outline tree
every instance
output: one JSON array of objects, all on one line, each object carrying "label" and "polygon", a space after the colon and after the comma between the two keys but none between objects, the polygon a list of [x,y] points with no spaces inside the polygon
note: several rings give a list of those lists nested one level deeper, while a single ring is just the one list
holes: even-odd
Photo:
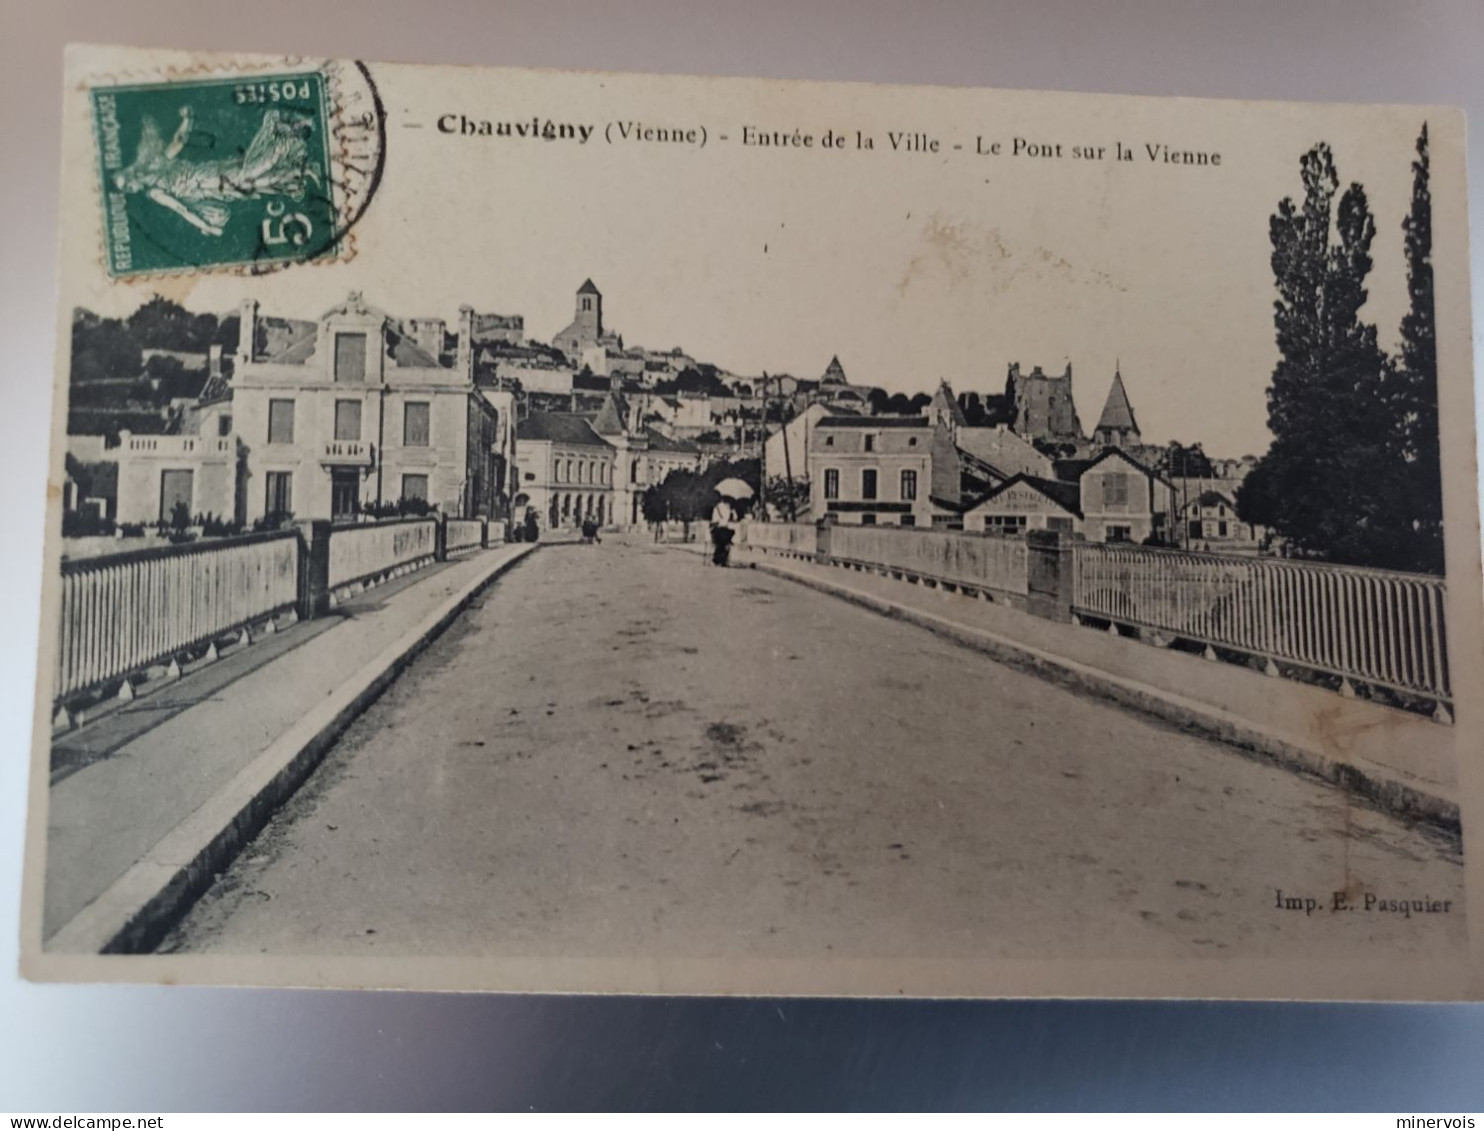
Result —
[{"label": "tree", "polygon": [[1168,476],[1187,478],[1211,478],[1215,476],[1215,471],[1200,442],[1187,446],[1173,440],[1166,449],[1162,469]]},{"label": "tree", "polygon": [[156,354],[145,363],[144,374],[154,386],[153,390],[146,386],[148,394],[145,398],[161,406],[174,398],[189,398],[199,394],[204,380],[204,374],[200,371],[188,371],[178,358],[165,354]]},{"label": "tree", "polygon": [[1400,425],[1396,438],[1398,449],[1396,456],[1406,466],[1404,504],[1410,514],[1415,534],[1413,568],[1442,574],[1444,567],[1442,496],[1433,282],[1430,181],[1428,128],[1424,123],[1416,144],[1411,208],[1402,225],[1410,304],[1400,326],[1400,352],[1390,376],[1392,385],[1391,408]]},{"label": "tree", "polygon": [[100,319],[91,316],[74,318],[70,378],[73,385],[105,380],[135,379],[139,376],[143,367],[142,351],[123,323],[116,319]]},{"label": "tree", "polygon": [[127,320],[129,330],[141,347],[200,353],[204,353],[216,337],[218,326],[216,315],[208,313],[196,314],[157,294],[137,309]]},{"label": "tree", "polygon": [[680,392],[700,393],[711,396],[725,396],[730,395],[731,390],[717,375],[713,367],[708,366],[703,369],[687,367],[678,374],[675,383],[675,389]]},{"label": "tree", "polygon": [[1237,498],[1241,517],[1270,526],[1302,555],[1355,564],[1399,567],[1408,557],[1406,533],[1396,515],[1398,461],[1394,458],[1396,425],[1385,395],[1387,360],[1377,343],[1376,327],[1362,320],[1375,226],[1363,186],[1352,183],[1334,204],[1340,182],[1329,146],[1321,142],[1301,158],[1303,205],[1285,197],[1270,221],[1271,262],[1278,294],[1273,313],[1279,356],[1268,392],[1268,420],[1274,443]]},{"label": "tree", "polygon": [[810,487],[808,479],[796,477],[791,480],[784,476],[769,476],[767,488],[767,500],[770,506],[777,511],[783,521],[792,522],[796,521],[800,513],[808,507],[810,496]]}]

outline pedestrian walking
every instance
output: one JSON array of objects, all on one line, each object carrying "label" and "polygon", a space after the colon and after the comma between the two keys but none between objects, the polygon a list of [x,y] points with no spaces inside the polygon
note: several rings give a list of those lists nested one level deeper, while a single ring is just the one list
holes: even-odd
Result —
[{"label": "pedestrian walking", "polygon": [[711,513],[710,529],[713,546],[712,564],[723,567],[728,566],[730,547],[735,534],[736,515],[728,499],[722,496]]}]

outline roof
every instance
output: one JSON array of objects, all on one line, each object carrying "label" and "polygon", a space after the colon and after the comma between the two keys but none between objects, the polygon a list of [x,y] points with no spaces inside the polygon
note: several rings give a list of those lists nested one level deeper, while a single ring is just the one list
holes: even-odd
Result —
[{"label": "roof", "polygon": [[317,345],[317,323],[304,323],[303,325],[286,327],[286,334],[292,335],[288,343],[275,354],[268,355],[263,359],[272,364],[303,364],[315,353]]},{"label": "roof", "polygon": [[579,372],[573,375],[572,384],[574,389],[591,392],[606,391],[612,388],[610,377],[589,372]]},{"label": "roof", "polygon": [[1081,517],[1079,484],[1060,481],[1024,474],[1016,474],[976,503],[976,507],[989,502],[1016,486],[1022,484],[1031,488],[1064,510]]},{"label": "roof", "polygon": [[851,416],[829,415],[818,420],[817,427],[828,428],[929,428],[930,423],[927,417],[921,416],[904,417],[882,416]]},{"label": "roof", "polygon": [[1115,369],[1115,375],[1097,425],[1094,431],[1104,430],[1117,431],[1139,431],[1120,373]]},{"label": "roof", "polygon": [[970,472],[976,469],[986,472],[994,478],[1002,480],[1011,477],[998,466],[983,457],[956,445],[955,449],[961,465],[961,471]]},{"label": "roof", "polygon": [[1079,458],[1075,459],[1053,460],[1053,471],[1057,480],[1071,482],[1079,480],[1082,474],[1095,461],[1090,459]]},{"label": "roof", "polygon": [[400,368],[443,368],[442,364],[410,338],[399,334],[388,328],[385,332],[385,337],[390,340],[390,356]]},{"label": "roof", "polygon": [[846,384],[848,381],[839,358],[835,354],[820,379],[820,384]]},{"label": "roof", "polygon": [[967,426],[967,419],[947,381],[943,379],[932,397],[929,409],[947,411],[950,424],[961,426]]},{"label": "roof", "polygon": [[691,455],[699,454],[699,448],[695,444],[688,441],[672,438],[652,427],[648,427],[644,430],[648,439],[650,450],[655,451],[666,451]]},{"label": "roof", "polygon": [[1201,507],[1224,504],[1234,508],[1235,504],[1231,498],[1220,492],[1212,490],[1207,490],[1202,493],[1196,502]]},{"label": "roof", "polygon": [[601,295],[601,293],[590,278],[587,278],[577,291],[578,294],[588,294]]},{"label": "roof", "polygon": [[568,413],[545,413],[537,412],[518,422],[516,439],[530,441],[550,441],[577,445],[608,446],[606,441],[594,431],[588,417],[584,415]]},{"label": "roof", "polygon": [[625,422],[628,416],[628,406],[621,394],[610,390],[592,424],[592,429],[600,435],[623,435],[626,431]]},{"label": "roof", "polygon": [[224,375],[219,373],[208,376],[198,395],[198,402],[203,405],[232,400],[232,388],[230,382]]},{"label": "roof", "polygon": [[930,495],[929,500],[932,505],[944,510],[954,513],[963,513],[967,508],[967,503],[961,499],[957,500],[935,495]]},{"label": "roof", "polygon": [[1168,486],[1172,486],[1165,477],[1147,466],[1118,447],[1107,447],[1100,454],[1087,463],[1078,477],[1079,478],[1093,467],[1111,457],[1120,457],[1149,477],[1163,482]]}]

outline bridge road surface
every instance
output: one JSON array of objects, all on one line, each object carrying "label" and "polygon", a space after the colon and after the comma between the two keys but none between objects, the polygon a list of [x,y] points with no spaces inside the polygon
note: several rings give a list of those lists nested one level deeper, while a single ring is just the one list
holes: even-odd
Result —
[{"label": "bridge road surface", "polygon": [[[1385,956],[1454,954],[1465,942],[1459,841],[1391,818],[1331,787],[1010,669],[934,635],[756,570],[716,570],[684,550],[608,538],[600,546],[548,545],[496,582],[349,730],[314,775],[163,943],[162,951],[348,956],[1007,957]],[[1451,915],[1307,914],[1275,909],[1276,890],[1325,898],[1344,887],[1392,898],[1452,899]]]}]

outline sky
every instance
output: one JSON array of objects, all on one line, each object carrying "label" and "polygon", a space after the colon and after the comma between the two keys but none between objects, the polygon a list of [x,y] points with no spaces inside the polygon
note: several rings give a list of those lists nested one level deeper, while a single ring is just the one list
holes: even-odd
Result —
[{"label": "sky", "polygon": [[[912,393],[948,380],[958,392],[1001,393],[1009,363],[1059,372],[1072,362],[1078,414],[1091,430],[1118,365],[1146,441],[1202,441],[1211,455],[1261,453],[1267,446],[1265,392],[1275,360],[1268,220],[1283,195],[1300,195],[1299,157],[1320,139],[1332,145],[1342,182],[1363,182],[1378,223],[1367,316],[1390,347],[1406,303],[1401,223],[1410,204],[1412,146],[1426,114],[1416,107],[1339,107],[775,82],[382,66],[373,72],[388,113],[385,178],[355,233],[355,258],[335,265],[298,266],[257,278],[222,273],[123,282],[107,280],[98,266],[97,202],[68,204],[71,223],[64,297],[104,313],[126,313],[158,290],[194,309],[227,311],[251,295],[267,314],[313,318],[355,290],[392,315],[457,318],[458,306],[525,315],[528,336],[547,341],[571,320],[575,289],[590,276],[603,292],[606,323],[632,344],[685,350],[737,373],[780,372],[816,378],[837,353],[852,381]],[[460,115],[474,123],[547,121],[594,126],[587,144],[440,132]],[[602,140],[606,125],[625,121],[707,131],[707,146]],[[1149,159],[1147,146],[1221,154],[1221,165],[1187,166]],[[743,126],[813,138],[811,147],[740,145]],[[938,153],[892,151],[889,131],[937,139]],[[74,128],[67,159],[86,166],[90,139]],[[1014,154],[1015,139],[1061,150],[1060,158]],[[821,147],[826,130],[848,138],[845,148]],[[1072,157],[1073,146],[1103,150],[1102,159]],[[853,147],[857,129],[875,140],[870,152]],[[1434,146],[1434,167],[1462,158]],[[1111,160],[1117,142],[1136,159]]]}]

